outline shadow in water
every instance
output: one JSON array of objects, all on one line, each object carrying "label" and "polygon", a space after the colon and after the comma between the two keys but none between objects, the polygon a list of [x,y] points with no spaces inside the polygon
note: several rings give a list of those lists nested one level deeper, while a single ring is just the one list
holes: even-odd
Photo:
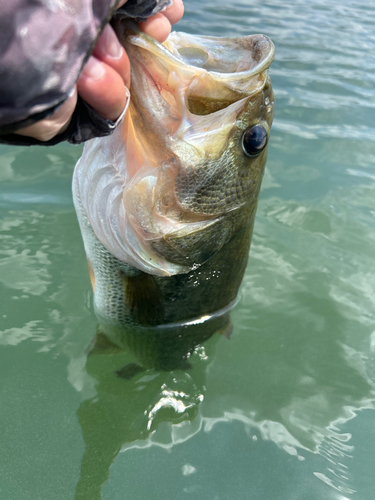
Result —
[{"label": "shadow in water", "polygon": [[75,500],[101,500],[101,487],[108,478],[110,467],[123,445],[139,440],[147,439],[160,423],[167,421],[175,424],[184,421],[192,421],[196,416],[205,391],[205,370],[208,359],[202,344],[216,333],[229,337],[231,330],[230,313],[199,323],[174,327],[139,328],[99,324],[96,337],[89,349],[85,370],[96,382],[96,396],[82,403],[77,412],[85,444],[85,452],[82,460],[80,480],[76,488]]}]

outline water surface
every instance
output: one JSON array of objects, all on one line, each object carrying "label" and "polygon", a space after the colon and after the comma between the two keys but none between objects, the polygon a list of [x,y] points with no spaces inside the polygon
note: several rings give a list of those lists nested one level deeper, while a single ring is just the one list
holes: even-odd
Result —
[{"label": "water surface", "polygon": [[239,301],[232,314],[234,329],[230,340],[216,334],[195,350],[191,358],[192,369],[161,372],[152,369],[126,382],[113,374],[113,369],[133,360],[130,353],[112,352],[87,358],[87,349],[97,330],[84,252],[72,202],[70,185],[73,168],[82,148],[65,145],[47,149],[0,147],[0,386],[1,498],[12,500],[124,500],[174,500],[178,498],[206,500],[333,499],[373,500],[375,485],[373,476],[375,373],[375,262],[375,140],[375,9],[371,1],[262,1],[185,0],[186,14],[178,29],[193,33],[217,35],[266,34],[275,42],[277,53],[270,71],[277,100],[267,167],[258,210],[250,258]]}]

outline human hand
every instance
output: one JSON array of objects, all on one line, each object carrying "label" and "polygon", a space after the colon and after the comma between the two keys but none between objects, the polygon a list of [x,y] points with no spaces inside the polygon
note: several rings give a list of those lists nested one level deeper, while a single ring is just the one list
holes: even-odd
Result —
[{"label": "human hand", "polygon": [[[125,107],[127,99],[127,93],[125,87],[130,87],[130,64],[126,52],[119,42],[112,27],[108,24],[104,29],[95,46],[93,53],[88,60],[83,69],[75,87],[71,95],[57,111],[48,117],[18,131],[17,134],[34,138],[44,142],[49,140],[65,131],[69,125],[77,102],[77,94],[85,101],[104,119],[115,121],[121,114]],[[165,41],[171,30],[171,26],[180,20],[184,11],[183,0],[173,0],[173,4],[164,11],[139,24],[140,29],[160,42]],[[124,5],[127,0],[122,0],[118,7]]]}]

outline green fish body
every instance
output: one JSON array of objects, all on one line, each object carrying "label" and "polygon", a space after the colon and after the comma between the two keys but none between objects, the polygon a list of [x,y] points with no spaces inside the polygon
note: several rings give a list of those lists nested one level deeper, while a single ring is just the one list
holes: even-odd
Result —
[{"label": "green fish body", "polygon": [[[267,154],[267,147],[274,110],[274,97],[268,71],[274,56],[274,45],[265,35],[229,38],[195,36],[173,32],[163,45],[131,26],[118,22],[115,28],[129,56],[132,70],[129,106],[123,122],[111,136],[93,140],[87,144],[74,172],[73,195],[87,256],[94,293],[95,310],[106,334],[114,344],[122,346],[124,339],[118,332],[124,327],[133,332],[146,328],[177,338],[189,324],[198,335],[191,345],[208,332],[228,329],[229,310],[235,302],[247,263],[256,210]],[[213,328],[201,328],[211,323]]]}]

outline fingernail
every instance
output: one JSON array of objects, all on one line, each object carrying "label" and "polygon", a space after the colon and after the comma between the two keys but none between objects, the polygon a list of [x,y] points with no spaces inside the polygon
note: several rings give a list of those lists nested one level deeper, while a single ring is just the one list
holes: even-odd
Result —
[{"label": "fingernail", "polygon": [[87,76],[95,80],[97,80],[103,77],[105,73],[105,69],[104,67],[100,62],[100,61],[93,56],[90,56],[90,57],[84,67],[82,72]]},{"label": "fingernail", "polygon": [[123,49],[117,38],[117,36],[109,24],[104,29],[102,35],[104,46],[105,51],[111,58],[115,59],[119,59],[123,53]]}]

